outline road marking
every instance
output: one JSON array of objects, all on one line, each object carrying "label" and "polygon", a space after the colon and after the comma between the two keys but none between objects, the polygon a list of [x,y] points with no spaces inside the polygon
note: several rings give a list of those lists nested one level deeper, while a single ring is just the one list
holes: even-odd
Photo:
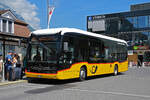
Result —
[{"label": "road marking", "polygon": [[75,91],[86,92],[95,93],[108,94],[117,95],[128,96],[137,97],[146,98],[150,98],[150,96],[149,95],[145,95],[131,94],[118,92],[109,92],[103,91],[93,90],[89,90],[75,89],[64,89],[70,91]]}]

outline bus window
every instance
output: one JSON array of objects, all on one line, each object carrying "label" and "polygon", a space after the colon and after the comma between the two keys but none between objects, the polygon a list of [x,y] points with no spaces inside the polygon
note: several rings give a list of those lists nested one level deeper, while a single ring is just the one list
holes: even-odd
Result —
[{"label": "bus window", "polygon": [[85,39],[78,38],[78,44],[79,44],[81,45],[76,45],[76,49],[77,47],[76,52],[78,62],[79,61],[87,61],[89,57],[88,52],[89,51],[88,48],[89,48],[88,45],[88,39],[85,38]]},{"label": "bus window", "polygon": [[47,61],[56,63],[57,56],[56,55],[56,42],[49,42],[51,43],[46,43],[44,44],[48,47],[43,49],[44,51],[44,61]]},{"label": "bus window", "polygon": [[93,40],[94,41],[90,41],[90,53],[89,58],[90,62],[95,63],[100,62],[104,62],[105,55],[104,44],[102,41],[98,40],[97,41]]},{"label": "bus window", "polygon": [[65,36],[64,35],[63,43],[63,47],[60,59],[60,61],[58,62],[68,64],[72,64],[74,60],[74,42],[72,41],[74,41],[73,37]]},{"label": "bus window", "polygon": [[75,37],[69,36],[64,36],[63,43],[64,47],[63,45],[63,55],[66,55],[67,58],[73,62],[87,61],[89,58],[89,51],[88,42],[88,38],[84,37],[79,37],[73,36]]}]

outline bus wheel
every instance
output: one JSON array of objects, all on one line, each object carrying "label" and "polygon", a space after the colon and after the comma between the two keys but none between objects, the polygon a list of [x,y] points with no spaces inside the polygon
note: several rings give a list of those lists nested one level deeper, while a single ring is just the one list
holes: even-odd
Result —
[{"label": "bus wheel", "polygon": [[114,72],[114,76],[118,75],[118,67],[119,66],[115,65]]},{"label": "bus wheel", "polygon": [[86,69],[83,67],[81,67],[79,77],[80,82],[81,81],[85,80],[87,75],[86,74]]}]

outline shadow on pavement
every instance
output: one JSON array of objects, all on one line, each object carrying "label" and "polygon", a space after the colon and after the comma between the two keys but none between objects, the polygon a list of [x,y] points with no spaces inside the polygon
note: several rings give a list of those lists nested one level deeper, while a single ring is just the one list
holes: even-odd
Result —
[{"label": "shadow on pavement", "polygon": [[[41,87],[43,88],[38,87],[38,86],[37,84],[37,88],[35,89],[29,90],[24,92],[24,93],[31,94],[38,94],[54,91],[59,90],[63,90],[69,88],[75,87],[77,85],[73,84],[68,84],[71,83],[78,82],[77,79],[63,80],[57,80],[43,79],[36,79],[31,83],[45,85],[48,87],[43,87],[45,88]],[[49,86],[47,86],[48,84]]]},{"label": "shadow on pavement", "polygon": [[47,87],[34,89],[26,91],[25,92],[25,93],[30,94],[39,94],[53,91],[59,90],[63,90],[69,88],[77,86],[75,85],[70,84],[67,84],[63,85],[55,85]]},{"label": "shadow on pavement", "polygon": [[40,84],[41,84],[45,85],[43,84],[48,85],[62,85],[71,83],[80,82],[76,79],[63,80],[59,80],[47,79],[32,79],[32,82],[29,83]]}]

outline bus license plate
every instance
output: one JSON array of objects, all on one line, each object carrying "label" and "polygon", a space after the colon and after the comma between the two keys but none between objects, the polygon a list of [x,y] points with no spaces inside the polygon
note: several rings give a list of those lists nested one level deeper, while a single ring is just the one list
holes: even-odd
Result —
[{"label": "bus license plate", "polygon": [[41,75],[37,75],[38,78],[42,78],[42,76]]}]

